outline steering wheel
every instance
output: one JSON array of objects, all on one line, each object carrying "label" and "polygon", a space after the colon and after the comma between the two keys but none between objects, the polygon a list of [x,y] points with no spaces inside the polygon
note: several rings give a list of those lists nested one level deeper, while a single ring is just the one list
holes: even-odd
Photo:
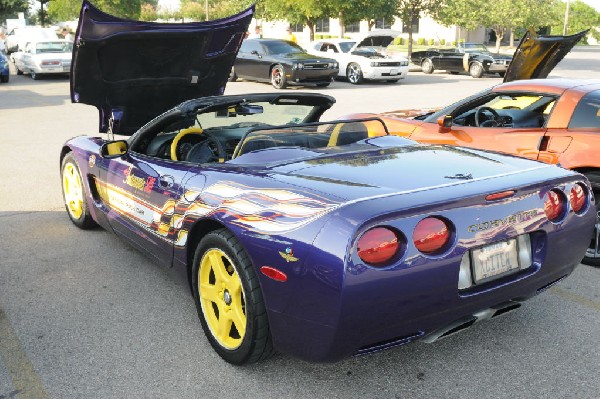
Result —
[{"label": "steering wheel", "polygon": [[[483,106],[478,109],[475,114],[475,125],[478,127],[494,127],[498,126],[498,120],[501,118],[495,109],[489,107]],[[484,121],[480,121],[485,112],[489,112],[492,116],[492,118]]]},{"label": "steering wheel", "polygon": [[187,153],[184,161],[202,164],[202,163],[217,162],[221,163],[225,161],[226,153],[222,144],[217,138],[205,131],[202,135],[202,141],[193,145]]},{"label": "steering wheel", "polygon": [[185,136],[191,134],[197,134],[199,135],[203,133],[203,129],[198,127],[191,127],[184,129],[180,130],[173,140],[171,144],[170,151],[171,160],[176,161],[184,159],[178,159],[177,150],[178,145],[181,139]]}]

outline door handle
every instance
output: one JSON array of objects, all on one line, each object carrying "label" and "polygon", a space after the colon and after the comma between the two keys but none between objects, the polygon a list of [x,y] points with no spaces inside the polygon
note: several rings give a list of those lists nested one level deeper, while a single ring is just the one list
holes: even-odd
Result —
[{"label": "door handle", "polygon": [[171,188],[174,184],[174,179],[172,176],[168,175],[163,175],[159,177],[158,182],[160,187],[163,188]]}]

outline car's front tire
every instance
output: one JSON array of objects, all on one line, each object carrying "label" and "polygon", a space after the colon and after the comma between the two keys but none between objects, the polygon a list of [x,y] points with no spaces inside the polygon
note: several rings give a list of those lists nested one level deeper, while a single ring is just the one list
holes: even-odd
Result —
[{"label": "car's front tire", "polygon": [[78,227],[82,229],[89,229],[97,225],[91,215],[87,203],[83,180],[78,164],[72,153],[68,153],[63,159],[61,166],[61,177],[63,198],[68,215],[72,222]]},{"label": "car's front tire", "polygon": [[355,85],[362,83],[364,79],[363,76],[362,70],[359,64],[355,63],[351,63],[347,66],[346,75],[346,76],[348,80],[351,84],[357,84]]},{"label": "car's front tire", "polygon": [[279,89],[283,89],[287,86],[287,82],[284,67],[280,64],[276,64],[271,70],[271,83],[274,88]]},{"label": "car's front tire", "polygon": [[434,69],[433,63],[430,59],[426,59],[422,61],[421,68],[422,72],[426,74],[430,74],[433,73]]},{"label": "car's front tire", "polygon": [[594,191],[594,195],[596,200],[596,222],[594,232],[588,249],[582,262],[585,264],[595,266],[600,266],[600,172],[589,172],[585,174],[591,184]]},{"label": "car's front tire", "polygon": [[469,73],[471,77],[476,78],[481,78],[483,75],[484,69],[483,71],[483,66],[478,62],[473,62],[469,67]]},{"label": "car's front tire", "polygon": [[195,303],[204,332],[214,350],[226,361],[233,364],[242,364],[253,363],[270,357],[273,353],[273,346],[264,301],[256,272],[248,255],[236,237],[226,229],[219,229],[204,236],[196,249],[192,269],[192,284]]}]

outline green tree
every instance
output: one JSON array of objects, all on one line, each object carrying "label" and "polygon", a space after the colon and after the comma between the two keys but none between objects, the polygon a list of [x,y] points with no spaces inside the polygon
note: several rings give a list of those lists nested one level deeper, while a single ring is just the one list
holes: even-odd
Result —
[{"label": "green tree", "polygon": [[[95,0],[93,4],[102,11],[118,17],[136,20],[140,18],[142,0]],[[149,1],[143,1],[146,3]]]},{"label": "green tree", "polygon": [[[51,1],[49,0],[36,0],[32,3],[34,3],[36,11],[36,13],[39,19],[39,22],[41,26],[45,26],[47,23],[47,4]],[[39,3],[39,7],[37,4],[35,3]]]},{"label": "green tree", "polygon": [[156,21],[159,17],[158,7],[157,6],[158,2],[156,2],[156,4],[145,2],[141,4],[140,16],[140,20],[147,21]]},{"label": "green tree", "polygon": [[365,20],[367,21],[369,30],[375,25],[376,19],[395,15],[396,11],[397,0],[354,0],[336,1],[330,0],[332,10],[338,10],[338,15],[331,15],[329,16],[339,18],[341,35],[342,38],[344,34],[344,26],[349,23],[353,23]]},{"label": "green tree", "polygon": [[[408,41],[408,55],[412,54],[412,45],[413,39],[412,22],[416,19],[420,18],[426,15],[436,15],[445,5],[446,1],[452,1],[450,0],[397,0],[397,10],[396,15],[400,17],[404,24],[411,27],[408,33],[409,34]],[[461,0],[464,1],[471,1],[469,0]]]},{"label": "green tree", "polygon": [[28,0],[0,0],[0,20],[4,21],[5,19],[10,18],[16,18],[18,13],[21,12],[27,13],[29,7]]},{"label": "green tree", "polygon": [[333,9],[330,0],[283,0],[279,1],[265,1],[261,3],[261,13],[262,17],[268,20],[286,20],[292,24],[301,23],[309,27],[310,32],[310,41],[314,40],[314,34],[315,24],[318,19],[332,16],[333,15],[337,16],[337,11]]},{"label": "green tree", "polygon": [[52,0],[48,6],[48,14],[50,18],[56,21],[69,21],[74,19],[78,17],[81,6],[81,0]]},{"label": "green tree", "polygon": [[[600,27],[600,12],[580,0],[570,3],[567,31],[569,35],[591,28],[590,34],[595,40],[600,40],[600,32],[595,28]],[[551,25],[551,33],[554,34],[559,35],[563,33],[564,23],[564,18],[566,7],[566,3],[561,1],[556,3],[555,10],[556,13],[559,17]]]},{"label": "green tree", "polygon": [[495,51],[498,52],[503,38],[508,31],[518,28],[532,28],[536,30],[540,27],[547,25],[556,18],[555,3],[560,0],[496,0],[492,1],[480,0],[446,0],[446,5],[437,10],[435,19],[446,25],[457,25],[467,29],[474,29],[480,26],[492,29],[496,35],[496,42]]}]

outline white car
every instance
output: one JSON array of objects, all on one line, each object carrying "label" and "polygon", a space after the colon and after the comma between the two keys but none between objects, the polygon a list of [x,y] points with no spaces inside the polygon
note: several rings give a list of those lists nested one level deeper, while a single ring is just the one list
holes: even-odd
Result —
[{"label": "white car", "polygon": [[6,51],[9,55],[14,52],[23,51],[25,48],[26,43],[39,40],[53,40],[58,39],[56,31],[51,28],[45,28],[33,26],[24,26],[22,27],[16,27],[10,31],[6,37]]},{"label": "white car", "polygon": [[406,77],[408,73],[408,58],[401,56],[389,56],[385,54],[385,48],[401,33],[393,30],[374,30],[357,40],[349,39],[323,39],[312,42],[309,46],[307,52],[311,54],[332,58],[339,62],[339,72],[338,76],[347,78],[350,83],[359,84],[366,80],[382,80],[390,82],[395,82]]},{"label": "white car", "polygon": [[13,53],[11,57],[15,65],[17,74],[29,73],[35,81],[45,74],[63,74],[68,75],[70,71],[73,46],[73,42],[63,39],[55,39],[57,40],[32,42],[25,44],[25,51]]}]

